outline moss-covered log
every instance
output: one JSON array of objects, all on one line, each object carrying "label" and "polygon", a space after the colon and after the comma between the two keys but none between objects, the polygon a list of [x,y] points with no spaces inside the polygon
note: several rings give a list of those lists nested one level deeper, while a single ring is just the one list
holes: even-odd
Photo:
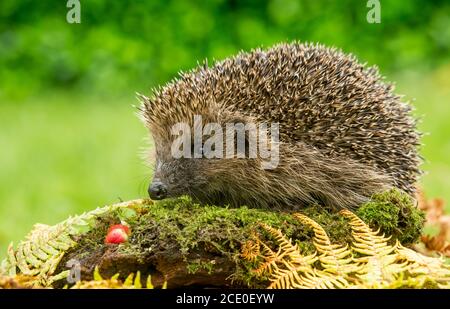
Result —
[{"label": "moss-covered log", "polygon": [[[242,208],[232,209],[213,206],[202,206],[194,203],[188,198],[181,198],[153,203],[136,211],[126,211],[122,209],[98,217],[94,228],[76,239],[77,245],[68,251],[59,265],[56,273],[67,269],[65,265],[67,261],[74,259],[80,263],[82,279],[91,281],[95,266],[99,267],[100,273],[107,278],[119,272],[123,278],[133,272],[140,271],[143,278],[151,274],[154,286],[161,286],[165,280],[171,288],[184,286],[197,287],[262,287],[267,285],[263,278],[256,278],[251,271],[254,266],[240,258],[241,246],[244,242],[251,239],[260,222],[279,229],[298,244],[300,249],[306,254],[313,252],[314,247],[311,241],[312,231],[300,223],[288,213],[272,212],[265,210]],[[423,223],[423,215],[415,206],[409,197],[396,190],[373,196],[371,201],[360,207],[356,214],[372,227],[407,245],[415,242],[420,235]],[[352,240],[349,226],[345,219],[335,211],[316,205],[312,205],[300,211],[325,228],[333,243],[345,244]],[[105,244],[104,239],[110,225],[118,223],[123,220],[131,227],[131,234],[128,242],[119,245]],[[61,286],[67,282],[64,280],[54,285]]]}]

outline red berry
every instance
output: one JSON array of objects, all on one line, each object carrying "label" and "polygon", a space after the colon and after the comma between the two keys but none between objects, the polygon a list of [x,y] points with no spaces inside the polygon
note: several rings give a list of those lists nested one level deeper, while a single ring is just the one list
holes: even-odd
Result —
[{"label": "red berry", "polygon": [[130,230],[128,226],[120,224],[118,224],[110,227],[107,234],[105,239],[105,243],[110,244],[119,244],[127,241],[128,239],[128,235],[130,234]]},{"label": "red berry", "polygon": [[127,235],[130,235],[130,230],[128,226],[123,224],[115,224],[117,225],[113,225],[109,228],[108,233],[112,231],[112,230],[119,229],[123,230]]}]

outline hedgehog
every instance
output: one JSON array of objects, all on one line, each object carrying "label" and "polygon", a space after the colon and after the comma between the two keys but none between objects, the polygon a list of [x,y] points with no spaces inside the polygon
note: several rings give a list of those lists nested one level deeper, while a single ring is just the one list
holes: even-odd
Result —
[{"label": "hedgehog", "polygon": [[[416,130],[417,120],[412,114],[412,107],[394,92],[394,85],[385,81],[376,67],[360,63],[355,56],[318,44],[293,42],[279,44],[265,50],[259,48],[216,62],[210,67],[206,61],[190,71],[183,73],[164,86],[154,90],[151,96],[138,95],[140,101],[139,114],[153,138],[155,166],[152,181],[148,189],[151,199],[172,198],[185,195],[202,204],[227,205],[234,207],[244,206],[269,209],[296,210],[312,203],[336,209],[355,209],[368,200],[373,194],[396,187],[413,197],[416,183],[421,173],[420,166],[422,159],[418,153],[421,134]],[[204,156],[174,157],[172,147],[177,137],[173,132],[174,124],[182,123],[195,127],[194,116],[201,116],[204,123],[214,123],[223,128],[230,123],[252,124],[278,123],[278,141],[272,138],[260,141],[278,149],[279,162],[274,169],[261,168],[262,159],[259,154],[255,157],[241,156],[238,150],[234,156],[208,158]],[[248,132],[244,132],[244,139],[249,137]],[[230,135],[233,140],[238,135]]]}]

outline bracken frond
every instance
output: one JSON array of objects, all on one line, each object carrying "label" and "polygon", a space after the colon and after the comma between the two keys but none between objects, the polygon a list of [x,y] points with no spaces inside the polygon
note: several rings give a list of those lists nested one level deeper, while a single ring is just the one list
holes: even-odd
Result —
[{"label": "bracken frond", "polygon": [[298,213],[293,216],[302,223],[312,228],[314,232],[313,242],[319,255],[315,254],[304,257],[297,246],[280,231],[267,225],[261,224],[264,230],[275,239],[278,247],[274,248],[260,238],[259,242],[262,249],[259,257],[252,256],[253,260],[262,261],[256,271],[257,275],[269,275],[270,284],[268,288],[294,289],[329,288],[421,288],[425,287],[450,288],[450,266],[444,264],[444,259],[427,257],[403,246],[398,242],[393,246],[388,243],[389,239],[370,229],[368,225],[347,209],[340,213],[348,218],[354,240],[350,247],[331,243],[330,239],[323,228],[313,220],[304,215]]},{"label": "bracken frond", "polygon": [[[80,281],[75,284],[71,289],[144,289],[142,288],[151,289],[155,289],[151,281],[151,277],[150,275],[147,277],[145,286],[142,285],[141,280],[141,275],[139,271],[136,274],[132,273],[128,275],[124,281],[118,280],[119,274],[116,274],[109,279],[105,279],[100,275],[98,267],[95,267],[93,276],[93,280],[89,281]],[[163,289],[167,288],[167,282],[164,282]]]},{"label": "bracken frond", "polygon": [[348,245],[343,246],[338,244],[332,244],[326,232],[317,222],[302,214],[298,213],[292,215],[302,223],[312,228],[314,232],[313,243],[318,252],[320,253],[319,260],[325,272],[331,273],[336,275],[343,276],[346,274],[354,272],[360,269],[360,265],[354,263],[351,249],[349,249]]},{"label": "bracken frond", "polygon": [[266,243],[262,242],[260,243],[263,248],[262,253],[263,253],[262,257],[263,261],[260,266],[254,271],[259,275],[266,273],[271,274],[279,269],[279,265],[290,265],[291,269],[304,272],[312,271],[311,265],[317,260],[316,254],[307,256],[303,256],[299,251],[297,244],[292,244],[292,241],[283,235],[281,231],[273,228],[266,224],[260,224],[261,227],[279,243],[279,247],[276,252],[269,247]]},{"label": "bracken frond", "polygon": [[0,275],[7,276],[13,276],[20,274],[34,278],[30,285],[37,287],[49,287],[54,282],[65,278],[69,275],[69,271],[64,271],[58,274],[54,274],[56,269],[67,250],[77,245],[73,237],[86,232],[93,227],[96,218],[106,213],[113,212],[121,208],[128,208],[136,210],[149,203],[149,200],[135,200],[127,202],[116,204],[100,208],[94,210],[68,219],[56,225],[52,226],[41,224],[36,224],[24,241],[20,242],[15,250],[12,244],[8,247],[7,258],[1,262]]},{"label": "bracken frond", "polygon": [[35,277],[19,274],[20,275],[8,276],[0,276],[0,289],[21,289],[32,288],[36,279]]},{"label": "bracken frond", "polygon": [[280,230],[273,228],[266,224],[261,224],[264,230],[266,230],[280,245],[279,249],[282,250],[277,255],[278,259],[286,260],[297,266],[303,266],[307,267],[313,263],[317,260],[316,254],[311,255],[307,256],[303,256],[300,252],[297,244],[294,245],[291,240],[284,236]]},{"label": "bracken frond", "polygon": [[242,244],[241,251],[241,257],[248,261],[252,262],[256,262],[257,258],[261,255],[261,247],[260,242],[255,233],[252,233],[252,239],[248,240]]},{"label": "bracken frond", "polygon": [[345,278],[339,276],[335,276],[323,271],[313,268],[307,268],[295,267],[286,262],[286,268],[277,268],[273,273],[270,279],[271,283],[268,288],[271,289],[309,289],[313,288],[317,289],[322,288],[344,288],[349,286],[349,284]]},{"label": "bracken frond", "polygon": [[450,281],[450,266],[446,264],[444,259],[442,257],[440,258],[427,257],[415,251],[410,249],[403,246],[397,241],[396,246],[396,251],[400,259],[401,259],[407,262],[409,266],[407,271],[413,276],[423,277],[428,278],[432,277],[437,284],[442,287],[449,287]]},{"label": "bracken frond", "polygon": [[361,256],[354,260],[362,265],[358,272],[358,277],[369,285],[382,285],[397,278],[398,275],[406,270],[407,263],[400,261],[398,256],[395,252],[395,246],[388,244],[389,238],[384,237],[384,235],[379,235],[379,231],[374,231],[363,221],[354,214],[348,210],[342,210],[340,213],[350,220],[349,224],[352,230],[352,234],[354,241],[351,248]]}]

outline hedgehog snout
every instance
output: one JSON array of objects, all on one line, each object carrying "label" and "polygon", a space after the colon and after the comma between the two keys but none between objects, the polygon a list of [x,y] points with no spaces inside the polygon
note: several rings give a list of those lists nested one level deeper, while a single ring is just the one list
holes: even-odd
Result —
[{"label": "hedgehog snout", "polygon": [[151,199],[155,200],[159,200],[163,199],[167,197],[167,186],[162,182],[158,180],[154,180],[150,185],[148,189],[148,192]]}]

